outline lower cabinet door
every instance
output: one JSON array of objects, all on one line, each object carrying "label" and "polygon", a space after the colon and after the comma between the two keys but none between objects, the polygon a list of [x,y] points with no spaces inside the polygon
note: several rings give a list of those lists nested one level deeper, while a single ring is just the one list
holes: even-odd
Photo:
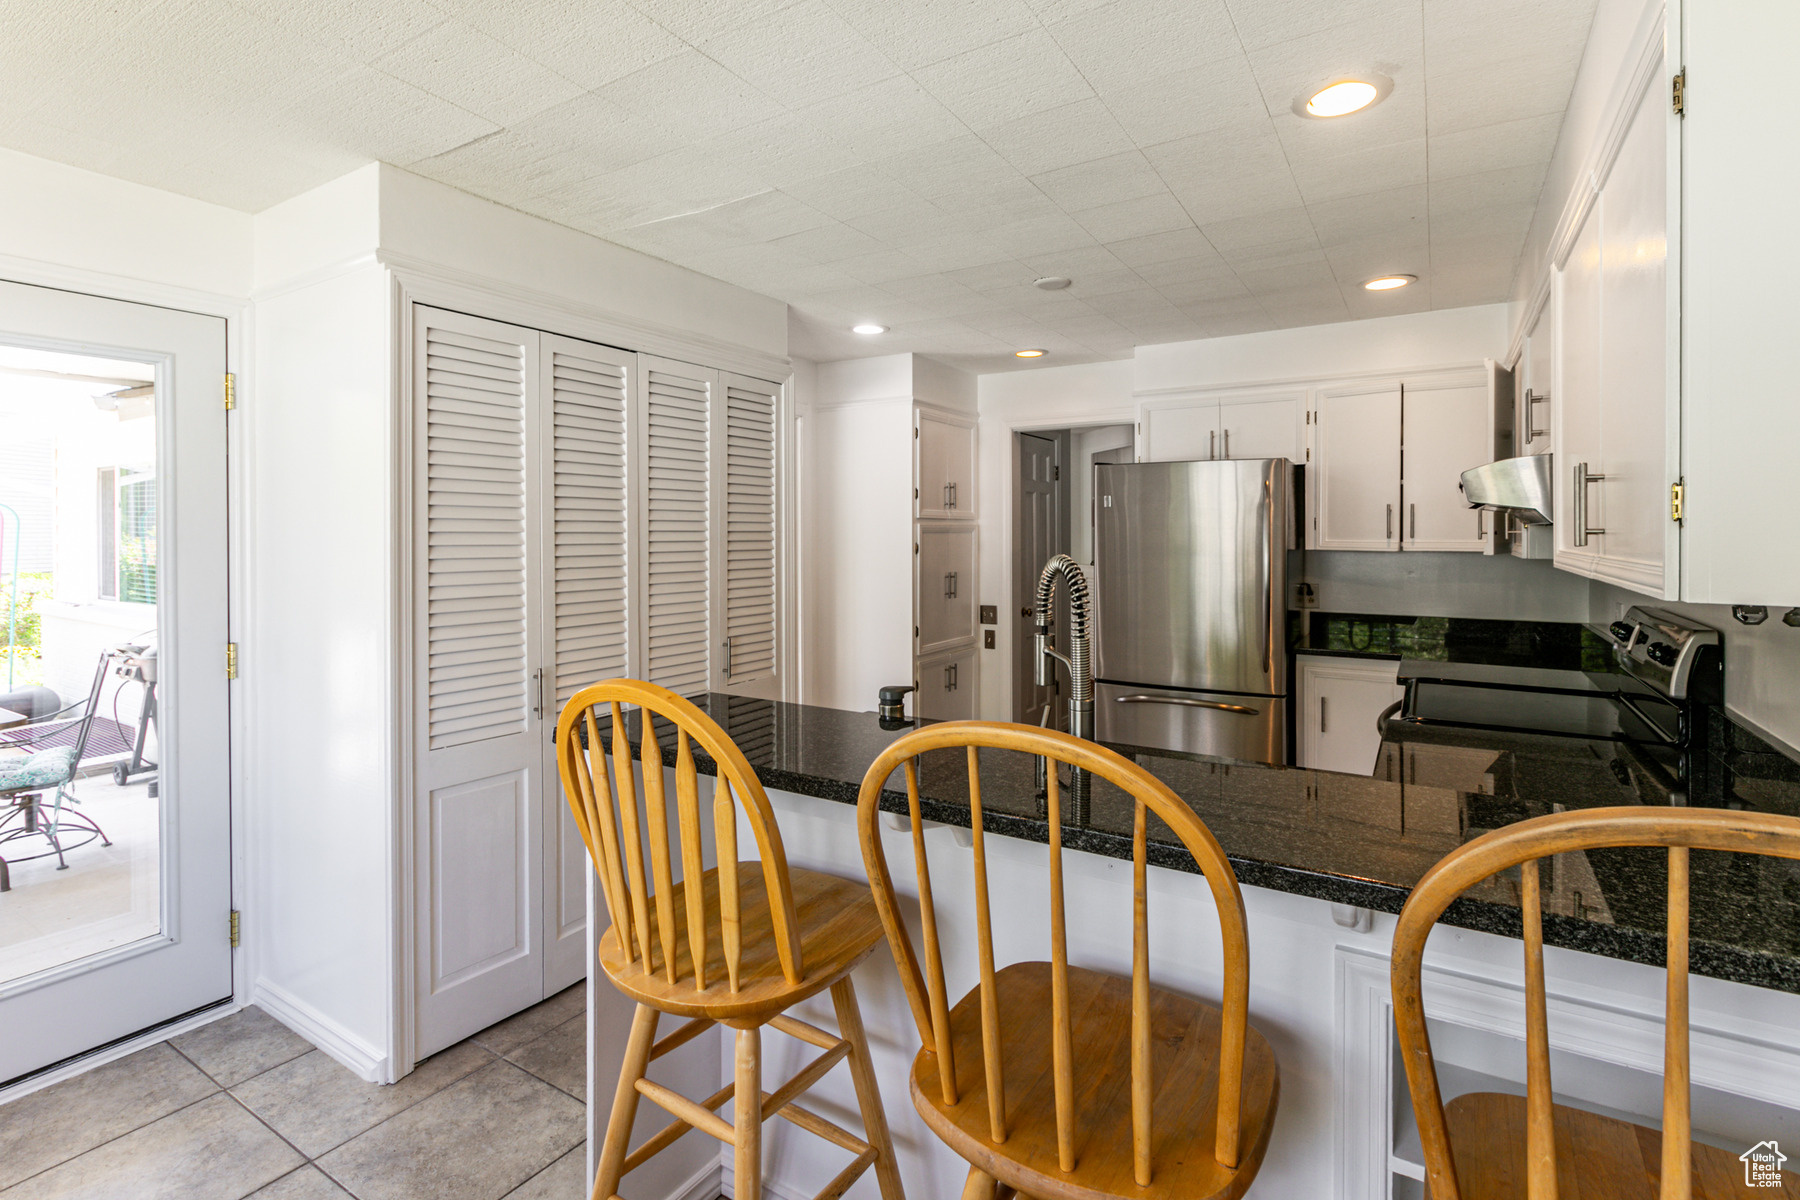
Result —
[{"label": "lower cabinet door", "polygon": [[1302,655],[1298,657],[1297,766],[1367,776],[1379,772],[1382,741],[1376,722],[1384,710],[1403,696],[1397,681],[1398,661]]},{"label": "lower cabinet door", "polygon": [[978,693],[978,648],[972,644],[965,648],[920,659],[917,664],[917,688],[914,712],[917,717],[930,720],[971,720],[976,716]]},{"label": "lower cabinet door", "polygon": [[919,522],[915,530],[919,549],[916,556],[917,618],[917,653],[922,656],[941,654],[975,637],[977,630],[977,526],[971,522]]}]

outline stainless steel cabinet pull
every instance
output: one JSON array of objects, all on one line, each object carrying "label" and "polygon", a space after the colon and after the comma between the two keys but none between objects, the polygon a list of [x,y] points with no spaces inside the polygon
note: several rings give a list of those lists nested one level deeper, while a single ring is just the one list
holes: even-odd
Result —
[{"label": "stainless steel cabinet pull", "polygon": [[1327,698],[1321,695],[1320,700],[1320,722],[1319,729],[1322,734],[1327,732]]},{"label": "stainless steel cabinet pull", "polygon": [[957,597],[957,572],[949,572],[945,574],[945,590],[944,595],[946,599],[953,599]]},{"label": "stainless steel cabinet pull", "polygon": [[1537,436],[1547,436],[1550,432],[1547,428],[1543,429],[1536,428],[1533,418],[1534,406],[1540,403],[1548,405],[1550,399],[1549,395],[1538,394],[1528,388],[1525,393],[1526,409],[1526,444],[1531,444]]},{"label": "stainless steel cabinet pull", "polygon": [[957,508],[957,486],[955,482],[949,482],[944,485],[944,508],[953,510]]},{"label": "stainless steel cabinet pull", "polygon": [[1416,503],[1409,503],[1409,518],[1410,530],[1409,539],[1417,541],[1416,513]]},{"label": "stainless steel cabinet pull", "polygon": [[958,685],[957,674],[958,676],[957,664],[952,663],[945,666],[944,671],[944,690],[949,691],[957,690]]},{"label": "stainless steel cabinet pull", "polygon": [[1574,512],[1573,546],[1585,548],[1591,535],[1605,535],[1605,528],[1590,528],[1588,524],[1588,484],[1605,481],[1606,476],[1602,474],[1588,474],[1587,462],[1577,462],[1573,469],[1573,489],[1572,500]]},{"label": "stainless steel cabinet pull", "polygon": [[1229,438],[1229,429],[1223,430],[1223,458],[1227,460],[1231,458]]},{"label": "stainless steel cabinet pull", "polygon": [[1209,431],[1209,459],[1217,460],[1217,430]]},{"label": "stainless steel cabinet pull", "polygon": [[546,707],[544,695],[544,684],[546,672],[541,668],[533,672],[534,714],[535,718],[541,721],[544,717]]},{"label": "stainless steel cabinet pull", "polygon": [[1386,524],[1385,539],[1391,541],[1393,537],[1393,506],[1391,503],[1386,506]]},{"label": "stainless steel cabinet pull", "polygon": [[1242,705],[1208,701],[1183,697],[1171,697],[1146,694],[1132,694],[1115,698],[1117,703],[1152,703],[1208,709],[1243,715],[1259,715],[1260,710]]},{"label": "stainless steel cabinet pull", "polygon": [[732,643],[729,637],[722,641],[723,659],[723,671],[726,678],[730,678],[732,671]]}]

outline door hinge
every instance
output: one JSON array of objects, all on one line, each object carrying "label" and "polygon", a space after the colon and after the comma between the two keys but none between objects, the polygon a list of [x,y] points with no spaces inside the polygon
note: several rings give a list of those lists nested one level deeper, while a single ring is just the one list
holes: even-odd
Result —
[{"label": "door hinge", "polygon": [[1673,76],[1671,87],[1671,95],[1673,111],[1677,115],[1685,115],[1685,67]]},{"label": "door hinge", "polygon": [[236,408],[235,391],[235,374],[227,372],[224,377],[224,407],[226,411],[232,411]]},{"label": "door hinge", "polygon": [[1053,481],[1060,481],[1060,465],[1053,465],[1052,469],[1053,471]]},{"label": "door hinge", "polygon": [[916,501],[920,498],[920,493],[919,489],[915,487],[913,490],[913,497]]},{"label": "door hinge", "polygon": [[918,439],[920,435],[919,428],[915,425],[914,434],[915,439]]},{"label": "door hinge", "polygon": [[230,948],[235,949],[240,947],[241,935],[241,915],[239,910],[234,909],[229,912],[229,942]]},{"label": "door hinge", "polygon": [[238,676],[238,649],[235,642],[229,642],[226,648],[226,674],[228,680],[235,680]]},{"label": "door hinge", "polygon": [[1670,493],[1671,497],[1670,508],[1672,521],[1680,524],[1684,519],[1685,485],[1684,481],[1677,481],[1671,485]]}]

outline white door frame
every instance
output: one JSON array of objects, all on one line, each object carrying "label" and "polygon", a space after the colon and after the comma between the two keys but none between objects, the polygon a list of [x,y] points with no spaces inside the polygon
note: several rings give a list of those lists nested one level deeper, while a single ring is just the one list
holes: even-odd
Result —
[{"label": "white door frame", "polygon": [[[74,351],[128,349],[157,364],[159,420],[158,475],[172,478],[178,425],[170,409],[171,344],[185,337],[205,347],[213,335],[197,329],[179,330],[180,318],[196,316],[218,319],[218,351],[189,349],[204,358],[180,378],[183,387],[218,396],[223,414],[224,371],[242,370],[245,305],[242,300],[24,260],[0,257],[0,283],[47,290],[44,322],[6,322],[10,342]],[[189,588],[188,614],[200,603],[213,610],[201,619],[216,626],[221,643],[240,625],[244,598],[238,583],[243,557],[242,529],[241,431],[222,415],[216,430],[221,496],[208,499],[199,492],[172,500],[175,511],[201,511],[223,498],[226,512],[217,514],[222,559],[207,577],[178,568],[169,576],[172,593]],[[227,948],[221,998],[140,1031],[128,1031],[0,1091],[0,1103],[130,1053],[176,1032],[215,1020],[241,1007],[253,977],[244,958]],[[219,761],[191,766],[212,776],[210,786],[223,787],[226,828],[217,832],[228,872],[223,898],[230,909],[237,910],[243,881],[243,760],[229,752],[234,739],[241,746],[246,717],[223,684],[223,661],[219,661],[220,689],[211,697],[184,706],[206,721],[208,703],[222,731],[225,752]],[[51,324],[59,320],[80,329],[79,305],[95,303],[144,305],[146,320],[156,322],[159,309],[171,327],[147,336],[160,344],[153,349],[118,347],[99,337],[71,336]],[[168,948],[167,941],[123,947],[53,972],[49,982],[13,997],[27,1004],[95,971],[110,968],[131,971],[130,960]],[[210,634],[159,619],[159,645],[178,674],[172,650],[186,639],[182,665],[191,672],[214,658],[203,642]],[[178,865],[160,883],[165,927],[191,943],[196,933],[207,936],[204,913],[182,912],[172,889],[184,879]],[[183,718],[181,703],[171,709],[165,733],[172,742]],[[165,526],[158,535],[173,552],[181,537]],[[180,844],[165,843],[165,863],[179,864]],[[172,762],[163,783],[173,783],[181,765]],[[165,839],[174,835],[179,823],[165,817]],[[208,411],[190,402],[188,412]]]}]

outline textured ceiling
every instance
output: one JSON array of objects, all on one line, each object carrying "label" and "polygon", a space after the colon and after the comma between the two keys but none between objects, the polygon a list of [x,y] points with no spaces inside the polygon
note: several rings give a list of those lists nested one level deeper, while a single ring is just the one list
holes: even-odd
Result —
[{"label": "textured ceiling", "polygon": [[[1015,366],[1014,348],[1047,348],[1038,365],[1124,356],[1136,345],[1506,299],[1592,16],[1593,0],[630,0],[0,0],[0,145],[254,212],[375,158],[790,302],[794,353],[829,359],[912,349],[979,371]],[[1395,80],[1379,106],[1332,122],[1293,114],[1294,96],[1337,73],[1375,70]],[[1388,271],[1419,275],[1416,286],[1376,296],[1359,283]],[[1042,293],[1029,282],[1046,273],[1073,277],[1067,292]],[[876,339],[847,332],[860,319],[892,327]]]}]

